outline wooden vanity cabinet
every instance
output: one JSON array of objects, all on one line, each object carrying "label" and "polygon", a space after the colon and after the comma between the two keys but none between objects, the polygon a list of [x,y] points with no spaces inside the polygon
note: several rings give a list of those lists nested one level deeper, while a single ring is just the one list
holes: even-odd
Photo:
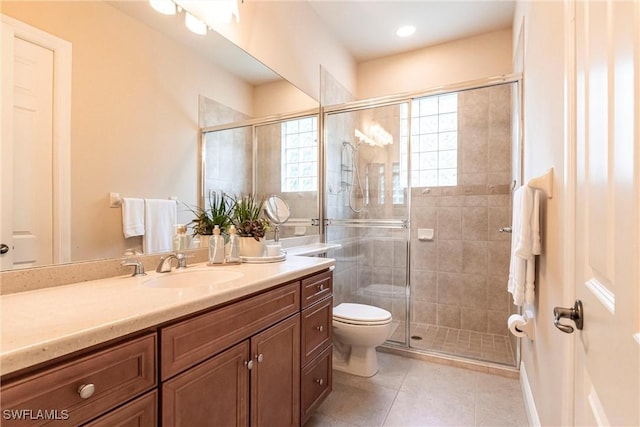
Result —
[{"label": "wooden vanity cabinet", "polygon": [[[178,366],[197,364],[162,382],[162,402],[163,426],[221,426],[225,425],[280,426],[299,426],[300,419],[300,282],[298,281],[170,326],[160,331],[163,359],[170,366],[161,371],[168,376]],[[204,348],[213,356],[207,359]]]},{"label": "wooden vanity cabinet", "polygon": [[332,316],[333,300],[332,296],[333,284],[333,274],[330,270],[304,279],[301,281],[302,296],[301,327],[301,417],[301,424],[305,423],[316,409],[326,398],[332,390]]},{"label": "wooden vanity cabinet", "polygon": [[[332,271],[325,271],[210,310],[198,315],[155,328],[146,334],[127,339],[48,366],[2,383],[2,426],[52,425],[104,427],[119,426],[155,427],[236,426],[301,426],[331,391],[332,345]],[[7,419],[5,410],[57,410],[58,419],[51,422],[41,419]]]},{"label": "wooden vanity cabinet", "polygon": [[156,344],[156,334],[152,333],[141,337],[129,340],[95,352],[60,363],[22,378],[2,384],[2,426],[22,426],[51,425],[77,426],[95,418],[152,389],[157,385]]}]

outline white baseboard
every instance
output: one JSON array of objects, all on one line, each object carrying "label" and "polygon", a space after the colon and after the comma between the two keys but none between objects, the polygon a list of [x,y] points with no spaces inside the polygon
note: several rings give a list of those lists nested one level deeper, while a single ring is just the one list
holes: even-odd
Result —
[{"label": "white baseboard", "polygon": [[534,397],[530,385],[526,371],[525,366],[523,362],[521,362],[520,367],[520,382],[526,410],[529,423],[530,426],[535,427],[541,427],[541,424],[536,407]]}]

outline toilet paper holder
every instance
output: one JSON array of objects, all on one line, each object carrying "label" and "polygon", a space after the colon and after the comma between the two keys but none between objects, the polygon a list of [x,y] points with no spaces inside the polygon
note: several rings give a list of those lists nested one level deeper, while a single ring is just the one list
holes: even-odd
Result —
[{"label": "toilet paper holder", "polygon": [[534,315],[532,310],[528,309],[523,311],[522,315],[515,314],[509,317],[508,323],[509,329],[511,333],[518,337],[522,337],[526,336],[529,340],[533,341],[535,338],[535,334]]}]

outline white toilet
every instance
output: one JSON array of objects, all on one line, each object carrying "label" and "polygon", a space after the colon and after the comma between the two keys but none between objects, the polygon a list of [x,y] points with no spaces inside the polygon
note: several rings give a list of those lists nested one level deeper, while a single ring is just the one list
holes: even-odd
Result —
[{"label": "white toilet", "polygon": [[358,376],[370,377],[376,374],[378,370],[376,347],[388,339],[392,332],[392,314],[383,309],[367,305],[351,303],[342,303],[333,308],[333,330],[334,352],[333,365],[334,369]]}]

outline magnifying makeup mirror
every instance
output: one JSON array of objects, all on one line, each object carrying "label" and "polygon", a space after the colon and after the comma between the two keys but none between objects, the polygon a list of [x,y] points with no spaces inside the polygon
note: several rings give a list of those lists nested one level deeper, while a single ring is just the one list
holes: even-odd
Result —
[{"label": "magnifying makeup mirror", "polygon": [[264,210],[267,217],[275,226],[274,235],[274,241],[279,242],[279,225],[284,224],[289,219],[291,212],[288,204],[280,195],[272,195],[266,199]]}]

